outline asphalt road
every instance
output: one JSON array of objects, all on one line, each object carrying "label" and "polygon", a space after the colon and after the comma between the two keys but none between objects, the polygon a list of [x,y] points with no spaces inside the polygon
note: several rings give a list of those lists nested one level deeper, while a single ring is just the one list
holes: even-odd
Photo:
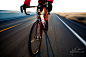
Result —
[{"label": "asphalt road", "polygon": [[[64,18],[53,13],[49,16],[49,31],[48,29],[47,33],[44,33],[43,31],[42,41],[40,51],[36,57],[86,57],[86,53],[85,55],[86,52],[86,28],[84,28]],[[36,20],[36,16],[34,15],[35,16],[31,16],[23,18],[13,20],[9,21],[4,21],[0,23],[0,57],[31,57],[28,51],[28,42],[30,30],[32,25]],[[68,28],[64,23],[65,22],[71,29]],[[79,39],[81,36],[81,40],[82,38],[85,42],[84,42]],[[75,33],[75,34],[70,30],[73,29]],[[78,35],[78,37],[76,36],[76,32]]]}]

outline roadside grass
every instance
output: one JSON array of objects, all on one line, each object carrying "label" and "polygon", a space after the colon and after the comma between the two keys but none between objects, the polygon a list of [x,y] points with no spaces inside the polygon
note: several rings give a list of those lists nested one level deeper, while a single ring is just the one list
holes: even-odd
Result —
[{"label": "roadside grass", "polygon": [[60,12],[62,13],[55,13],[69,20],[76,21],[82,23],[86,25],[86,12],[84,12],[78,13],[80,12],[72,13],[64,13]]}]

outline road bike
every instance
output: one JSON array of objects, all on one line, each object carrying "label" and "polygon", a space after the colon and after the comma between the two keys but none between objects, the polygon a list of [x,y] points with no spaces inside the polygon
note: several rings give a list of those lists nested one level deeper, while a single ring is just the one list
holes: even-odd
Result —
[{"label": "road bike", "polygon": [[[36,56],[40,49],[42,38],[42,32],[44,29],[44,32],[47,32],[45,28],[46,28],[45,24],[46,24],[44,17],[44,13],[42,13],[44,12],[40,13],[40,5],[38,6],[26,6],[26,8],[29,8],[38,7],[38,17],[36,21],[32,26],[30,31],[28,44],[29,48],[29,51],[30,55],[34,57],[35,56]],[[26,11],[26,9],[24,10],[25,14],[29,15],[31,15],[26,12]],[[21,9],[21,12],[23,12],[22,8],[24,7],[22,5],[20,9]]]}]

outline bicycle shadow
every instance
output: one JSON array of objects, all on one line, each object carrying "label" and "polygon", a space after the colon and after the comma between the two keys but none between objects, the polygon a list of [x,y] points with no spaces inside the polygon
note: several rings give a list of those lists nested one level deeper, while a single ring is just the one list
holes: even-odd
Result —
[{"label": "bicycle shadow", "polygon": [[[46,45],[47,53],[47,57],[51,57],[49,55],[48,45],[49,45],[52,53],[53,57],[55,57],[54,54],[50,41],[48,35],[46,31],[45,35],[46,41]],[[42,57],[40,56],[40,52],[39,50],[38,55],[37,57]],[[50,44],[48,44],[48,43],[49,43]]]}]

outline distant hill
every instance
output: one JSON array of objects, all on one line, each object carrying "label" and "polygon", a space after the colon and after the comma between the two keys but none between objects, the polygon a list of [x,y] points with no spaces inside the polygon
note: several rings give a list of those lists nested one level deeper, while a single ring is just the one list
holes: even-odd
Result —
[{"label": "distant hill", "polygon": [[0,10],[0,13],[22,13],[20,11],[8,10]]}]

